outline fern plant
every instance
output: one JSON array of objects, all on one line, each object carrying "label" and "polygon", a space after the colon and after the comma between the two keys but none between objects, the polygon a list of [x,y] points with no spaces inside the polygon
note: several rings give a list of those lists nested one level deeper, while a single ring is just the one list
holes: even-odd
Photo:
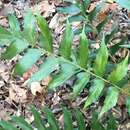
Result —
[{"label": "fern plant", "polygon": [[[34,121],[33,125],[30,124],[25,121],[24,118],[20,117],[13,116],[10,121],[0,121],[0,129],[3,130],[18,130],[18,127],[22,129],[20,130],[35,130],[33,129],[42,130],[60,130],[62,129],[55,117],[55,116],[51,111],[51,110],[46,107],[43,108],[43,111],[45,115],[45,119],[43,119],[39,112],[33,107],[32,106],[31,110],[33,114],[34,117]],[[111,117],[105,122],[106,124],[105,126],[100,122],[97,120],[97,113],[94,113],[92,118],[91,127],[90,129],[85,122],[84,116],[82,114],[78,109],[76,110],[75,111],[75,117],[74,115],[73,119],[75,119],[77,125],[74,126],[73,123],[72,116],[70,111],[65,108],[63,108],[64,122],[64,130],[98,130],[108,130],[117,129],[117,124],[114,118],[112,117]]]},{"label": "fern plant", "polygon": [[[109,54],[107,47],[105,43],[105,36],[103,36],[100,46],[95,58],[90,58],[93,53],[89,47],[89,42],[86,36],[84,29],[80,35],[79,46],[76,50],[76,55],[73,51],[72,48],[73,32],[70,24],[67,20],[66,29],[62,38],[59,48],[59,53],[57,54],[54,53],[53,40],[51,32],[48,26],[46,20],[42,16],[38,15],[35,18],[32,13],[28,12],[26,16],[24,22],[26,24],[21,32],[17,19],[14,15],[9,16],[10,29],[7,30],[0,26],[0,38],[1,42],[5,41],[4,42],[9,44],[5,52],[1,53],[1,59],[10,59],[17,55],[17,54],[21,54],[22,56],[16,64],[13,70],[13,74],[22,76],[26,71],[42,57],[44,58],[43,63],[39,66],[39,70],[33,74],[30,78],[28,82],[29,84],[36,81],[40,81],[44,79],[51,74],[52,79],[49,84],[48,87],[49,90],[53,90],[60,86],[68,80],[73,76],[76,76],[76,81],[73,87],[73,91],[71,95],[75,97],[79,95],[87,85],[88,83],[92,84],[90,86],[89,95],[86,102],[85,101],[84,110],[97,100],[103,95],[106,96],[101,112],[99,116],[100,117],[106,112],[116,105],[120,92],[130,95],[129,93],[125,91],[120,87],[124,77],[126,76],[128,68],[128,59],[129,55],[123,60],[118,64],[116,66],[113,70],[107,70],[106,68],[109,64],[108,60]],[[38,29],[35,28],[35,22],[38,26]],[[39,43],[42,44],[42,47],[39,47]],[[29,24],[27,22],[29,18]],[[39,28],[39,32],[37,31]]]},{"label": "fern plant", "polygon": [[[118,20],[113,23],[112,27],[109,26],[110,25],[109,23],[115,14],[113,10],[112,10],[110,14],[107,8],[106,10],[107,3],[108,5],[107,1],[98,1],[94,9],[89,11],[89,8],[93,7],[93,4],[91,0],[80,0],[82,1],[76,0],[64,0],[65,6],[63,7],[57,7],[57,10],[59,13],[66,14],[68,19],[70,23],[76,22],[80,22],[80,25],[84,24],[85,28],[84,30],[91,43],[95,43],[95,39],[99,39],[97,38],[101,37],[102,33],[105,30],[106,24],[108,27],[109,25],[108,32],[105,31],[105,44],[109,44],[115,37],[117,32],[121,31],[119,26],[118,25]],[[114,55],[121,47],[125,48],[129,48],[129,45],[125,45],[125,44],[129,43],[127,34],[123,35],[121,40],[113,44],[109,49],[111,51],[111,55]],[[129,0],[122,1],[120,0],[115,0],[118,4],[129,9]],[[82,32],[82,26],[80,26],[73,29],[74,30],[74,34],[76,35]],[[107,15],[103,15],[105,14],[106,11],[107,13]]]},{"label": "fern plant", "polygon": [[[98,15],[103,12],[106,2],[107,1],[102,1],[98,3],[94,9],[92,11],[88,12],[87,11],[91,5],[91,0],[81,0],[83,1],[75,0],[64,0],[65,3],[67,3],[66,6],[62,7],[57,7],[57,11],[60,13],[67,14],[69,22],[77,22],[77,21],[85,24],[85,33],[91,34],[92,33],[94,37],[98,37],[102,31],[106,24],[107,24],[111,17],[111,15],[104,16],[104,18],[100,21],[96,22],[96,25],[94,21],[96,20]],[[116,24],[114,24],[113,28],[112,28],[110,33],[109,34],[105,34],[106,36],[106,44],[110,42],[110,41],[113,37],[113,35],[117,32],[118,28],[119,27],[114,25]],[[82,27],[80,27],[74,30],[74,34],[78,34],[82,32]],[[90,39],[94,40],[92,39],[90,35]]]}]

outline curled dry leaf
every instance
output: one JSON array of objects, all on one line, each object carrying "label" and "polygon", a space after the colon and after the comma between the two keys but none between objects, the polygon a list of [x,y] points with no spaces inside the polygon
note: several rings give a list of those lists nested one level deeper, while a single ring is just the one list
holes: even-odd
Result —
[{"label": "curled dry leaf", "polygon": [[31,88],[31,92],[35,97],[37,94],[38,93],[42,93],[43,89],[43,88],[40,84],[39,82],[33,82],[32,81],[31,86],[30,90]]}]

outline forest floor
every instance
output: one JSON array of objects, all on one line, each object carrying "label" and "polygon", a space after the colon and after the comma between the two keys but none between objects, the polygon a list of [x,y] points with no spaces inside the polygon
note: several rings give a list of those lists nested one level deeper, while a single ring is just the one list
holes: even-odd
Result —
[{"label": "forest floor", "polygon": [[[30,105],[35,105],[37,109],[41,110],[41,107],[45,105],[49,106],[56,115],[57,113],[57,117],[61,122],[63,120],[63,116],[61,113],[61,104],[71,109],[77,107],[82,107],[83,103],[86,99],[88,92],[84,90],[81,95],[74,100],[70,100],[69,92],[71,92],[73,83],[73,79],[68,81],[67,83],[55,91],[47,93],[42,91],[42,93],[37,90],[30,90],[26,83],[27,73],[22,77],[15,77],[17,78],[12,77],[11,72],[15,62],[16,62],[18,57],[16,57],[9,61],[4,60],[0,60],[0,119],[8,120],[10,117],[10,115],[24,116],[29,122],[33,122],[33,117],[29,110]],[[15,13],[18,19],[22,22],[24,14],[30,8],[34,10],[38,9],[42,15],[46,18],[50,28],[53,30],[56,46],[58,42],[59,44],[59,40],[63,33],[65,25],[64,26],[65,15],[57,13],[56,7],[64,6],[61,0],[0,0],[0,25],[4,27],[8,28],[8,22],[7,15],[10,13]],[[126,20],[123,20],[123,16],[126,10],[121,9],[116,5],[109,2],[107,8],[115,11],[115,15],[111,21],[106,29],[108,29],[115,20],[119,23],[120,28],[121,32],[118,33],[117,37],[121,37],[127,31],[130,35],[130,24],[127,23]],[[125,107],[123,103],[123,96],[121,96],[120,100],[117,106],[112,109],[113,113],[117,116],[119,124],[118,130],[130,130],[130,118]],[[91,113],[96,107],[97,109],[101,107],[101,104],[97,102],[90,107],[84,114],[88,123],[91,118]],[[49,77],[39,83],[33,85],[39,87],[42,85],[47,86],[49,80]],[[99,21],[105,14],[108,9],[104,9],[103,13],[99,15]],[[124,58],[125,52],[121,50],[117,55]],[[94,8],[96,2],[99,2],[96,0],[92,0],[91,8]],[[81,25],[77,24],[79,23],[75,23],[72,25],[74,29]],[[34,72],[37,68],[33,66],[30,71]],[[77,45],[77,37],[74,38],[74,44]],[[0,53],[4,51],[3,48],[0,48]],[[98,44],[95,44],[94,48],[98,48]],[[113,57],[113,60],[118,60]]]}]

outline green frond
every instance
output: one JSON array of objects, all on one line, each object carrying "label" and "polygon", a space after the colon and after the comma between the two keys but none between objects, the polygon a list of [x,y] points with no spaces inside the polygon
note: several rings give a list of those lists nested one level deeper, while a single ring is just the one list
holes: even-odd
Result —
[{"label": "green frond", "polygon": [[[20,130],[17,128],[20,128],[22,130],[36,130],[34,129],[41,130],[76,130],[86,130],[87,128],[87,124],[85,123],[85,119],[83,115],[80,111],[79,109],[73,110],[72,112],[74,113],[74,117],[72,119],[72,113],[68,109],[64,107],[63,109],[64,121],[64,127],[61,128],[60,124],[57,119],[56,119],[54,114],[52,112],[48,107],[43,107],[43,111],[45,116],[43,119],[43,115],[39,113],[36,109],[37,108],[31,107],[31,111],[32,111],[34,117],[34,121],[31,123],[29,123],[22,117],[13,116],[11,120],[9,121],[5,121],[1,120],[0,123],[0,130]],[[108,130],[108,128],[115,129],[117,128],[117,124],[113,116],[112,115],[110,119],[109,117],[108,123],[106,122],[107,125],[104,127],[102,122],[99,121],[97,117],[98,117],[97,113],[95,112],[93,115],[91,125],[92,130],[97,130],[95,129],[99,128],[99,130]],[[76,125],[73,124],[74,121],[76,121]]]},{"label": "green frond", "polygon": [[[72,77],[76,78],[75,79],[75,83],[73,89],[72,96],[76,98],[83,90],[83,89],[87,89],[87,85],[89,84],[90,92],[89,90],[89,95],[85,104],[84,108],[99,100],[100,96],[104,93],[103,89],[107,86],[108,93],[107,93],[105,101],[100,114],[100,117],[106,112],[116,105],[119,93],[124,91],[118,85],[119,81],[120,83],[126,75],[128,70],[128,60],[129,56],[127,55],[125,59],[120,63],[117,66],[112,72],[107,72],[106,67],[108,64],[108,59],[109,53],[107,48],[107,44],[110,40],[115,32],[116,29],[114,28],[109,35],[103,35],[101,44],[99,49],[97,53],[94,53],[96,56],[95,60],[89,58],[92,52],[89,46],[90,44],[89,40],[86,34],[86,23],[80,35],[80,39],[78,47],[76,54],[71,53],[74,51],[72,47],[74,32],[68,19],[66,24],[66,28],[64,32],[63,37],[60,43],[58,53],[59,51],[59,55],[54,53],[55,48],[53,46],[53,39],[51,31],[45,19],[40,15],[34,16],[30,10],[25,16],[23,30],[21,31],[16,18],[14,15],[10,15],[9,18],[10,29],[7,30],[0,26],[0,43],[4,41],[10,41],[6,50],[1,55],[1,59],[11,59],[17,55],[21,55],[22,56],[16,64],[13,70],[13,74],[22,76],[24,73],[40,60],[43,58],[42,63],[38,66],[39,70],[30,76],[28,84],[30,85],[31,82],[40,81],[44,79],[48,76],[52,76],[52,80],[49,82],[48,89],[53,90],[60,86]],[[52,120],[54,117],[49,110],[45,107],[45,111],[50,114],[51,118],[49,118],[47,114],[46,116],[51,127],[56,130],[60,129],[59,128],[56,121]],[[97,11],[102,8],[98,5],[89,15],[90,20],[89,22],[93,19],[94,15]],[[97,32],[102,28],[106,21],[102,23],[103,25],[98,26],[98,29],[89,24]],[[40,119],[38,122],[40,129],[45,129],[41,125]],[[42,45],[42,47],[39,46],[39,38]],[[38,113],[35,115],[35,119],[38,115],[39,117]],[[19,31],[19,35],[15,34]],[[18,119],[22,122],[22,118]],[[26,34],[27,32],[31,32],[27,35]],[[65,111],[68,115],[70,114],[66,111]],[[66,129],[70,129],[73,127],[69,126],[71,127]],[[14,40],[10,40],[11,37]],[[130,95],[130,93],[126,94]]]}]

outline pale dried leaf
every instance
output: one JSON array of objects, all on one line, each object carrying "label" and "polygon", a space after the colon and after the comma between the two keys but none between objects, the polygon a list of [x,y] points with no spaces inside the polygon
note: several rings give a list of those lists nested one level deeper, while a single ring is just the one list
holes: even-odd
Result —
[{"label": "pale dried leaf", "polygon": [[44,17],[47,17],[51,15],[49,14],[53,14],[51,13],[55,12],[55,8],[54,3],[50,4],[49,3],[48,1],[43,1],[39,2],[40,3],[36,6],[35,6],[31,8],[35,11],[40,11],[38,12],[43,13]]},{"label": "pale dried leaf", "polygon": [[9,89],[9,99],[12,101],[14,101],[18,103],[25,103],[27,98],[27,90],[23,88],[21,88],[17,85],[12,84],[10,88]]},{"label": "pale dried leaf", "polygon": [[32,82],[31,84],[31,88],[30,88],[33,95],[36,96],[38,92],[39,93],[42,93],[43,89],[43,88],[40,84],[39,82]]},{"label": "pale dried leaf", "polygon": [[4,17],[0,19],[0,25],[4,27],[8,27],[8,20]]}]

